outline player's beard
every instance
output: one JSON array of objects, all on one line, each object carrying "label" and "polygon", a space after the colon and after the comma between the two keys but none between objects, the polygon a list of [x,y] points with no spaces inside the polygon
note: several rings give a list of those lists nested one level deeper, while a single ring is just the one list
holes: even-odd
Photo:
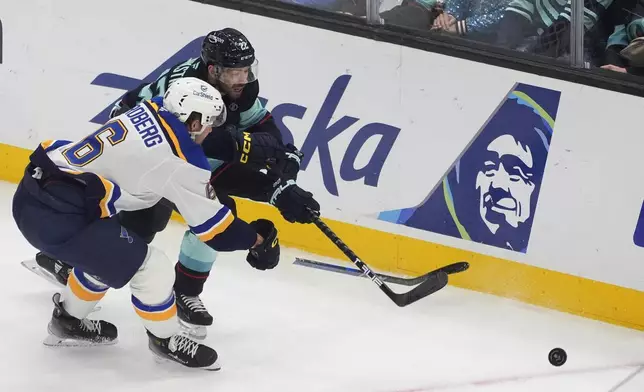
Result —
[{"label": "player's beard", "polygon": [[234,85],[224,85],[224,88],[227,95],[234,99],[238,99],[241,95],[245,86],[245,84],[236,84]]}]

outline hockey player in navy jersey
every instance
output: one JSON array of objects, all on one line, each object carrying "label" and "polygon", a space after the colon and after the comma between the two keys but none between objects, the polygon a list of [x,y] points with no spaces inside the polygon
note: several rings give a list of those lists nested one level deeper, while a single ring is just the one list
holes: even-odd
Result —
[{"label": "hockey player in navy jersey", "polygon": [[[195,77],[207,82],[220,91],[227,108],[225,123],[207,137],[202,146],[211,166],[212,174],[211,182],[219,200],[236,214],[236,207],[231,195],[271,204],[277,207],[288,222],[311,223],[310,209],[317,212],[320,207],[312,194],[299,187],[296,182],[302,155],[293,145],[283,145],[281,134],[270,114],[259,101],[258,63],[253,46],[243,34],[231,27],[208,33],[204,40],[200,57],[188,59],[168,69],[152,83],[144,84],[125,94],[112,110],[111,116],[121,113],[143,100],[162,95],[174,81],[187,77]],[[213,318],[199,297],[217,256],[216,251],[200,242],[189,230],[184,236],[176,265],[175,287],[180,319],[199,337],[205,336],[205,327],[212,324]],[[122,225],[151,243],[156,233],[164,229],[172,214],[172,204],[162,202],[145,210],[120,212],[119,217]],[[70,268],[63,260],[57,260],[41,252],[36,256],[37,264],[64,285]],[[267,161],[272,163],[272,170],[266,174],[265,170]]]},{"label": "hockey player in navy jersey", "polygon": [[119,212],[143,210],[158,204],[162,198],[173,204],[186,220],[193,235],[207,247],[220,251],[248,250],[247,260],[254,268],[267,269],[275,267],[279,260],[279,243],[273,222],[260,219],[249,224],[235,217],[231,210],[216,199],[209,183],[211,170],[200,144],[223,120],[225,107],[219,91],[197,78],[184,78],[170,85],[163,96],[147,100],[111,120],[96,131],[79,141],[45,141],[34,151],[13,199],[13,216],[18,227],[29,243],[38,249],[66,262],[72,267],[62,294],[56,293],[53,298],[55,306],[48,328],[50,335],[44,342],[49,345],[96,345],[117,343],[117,327],[104,320],[90,320],[86,318],[109,288],[120,288],[128,284],[132,293],[131,301],[148,334],[150,348],[155,355],[193,368],[220,369],[215,350],[194,340],[180,331],[173,285],[175,280],[173,264],[163,252],[152,246],[136,232],[121,226],[118,217]]}]

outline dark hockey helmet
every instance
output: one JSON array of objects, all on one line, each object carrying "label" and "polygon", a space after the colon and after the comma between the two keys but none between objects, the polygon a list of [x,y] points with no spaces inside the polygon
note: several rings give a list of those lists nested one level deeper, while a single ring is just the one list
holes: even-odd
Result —
[{"label": "dark hockey helmet", "polygon": [[[217,73],[221,79],[233,74],[240,75],[239,69],[243,69],[245,76],[248,70],[245,83],[249,83],[257,79],[258,63],[255,57],[255,50],[249,41],[242,33],[235,29],[231,28],[224,29],[210,32],[205,38],[202,44],[201,55],[202,61],[207,65],[214,65],[217,69]],[[221,80],[228,84],[239,84],[238,81],[229,82],[231,81]]]}]

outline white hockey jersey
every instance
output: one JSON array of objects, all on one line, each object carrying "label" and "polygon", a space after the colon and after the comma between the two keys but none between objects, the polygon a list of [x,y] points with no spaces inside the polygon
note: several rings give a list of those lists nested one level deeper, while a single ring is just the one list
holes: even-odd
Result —
[{"label": "white hockey jersey", "polygon": [[99,177],[105,188],[105,195],[100,202],[101,218],[109,217],[122,210],[138,210],[153,206],[163,198],[173,202],[192,230],[205,243],[227,229],[235,219],[231,211],[216,200],[213,190],[209,183],[211,173],[207,159],[202,150],[191,138],[185,125],[163,107],[161,96],[147,101],[116,117],[80,141],[46,141],[41,144],[50,159],[63,171],[74,174],[85,172],[93,173]]}]

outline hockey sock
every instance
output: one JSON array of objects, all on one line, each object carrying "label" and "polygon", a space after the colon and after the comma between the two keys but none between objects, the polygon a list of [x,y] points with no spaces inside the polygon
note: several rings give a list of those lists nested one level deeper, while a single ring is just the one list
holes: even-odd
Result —
[{"label": "hockey sock", "polygon": [[85,319],[95,306],[105,295],[109,287],[74,267],[70,274],[65,288],[62,294],[62,300],[64,309],[72,316],[79,319]]},{"label": "hockey sock", "polygon": [[140,316],[145,327],[152,334],[160,338],[167,338],[179,332],[180,327],[177,315],[177,310],[172,286],[174,277],[172,264],[163,252],[149,245],[147,259],[129,282],[132,295],[131,300],[136,312]]},{"label": "hockey sock", "polygon": [[175,272],[176,276],[174,286],[175,292],[190,296],[198,296],[202,293],[204,285],[209,275],[209,272],[202,272],[193,270],[187,267],[180,262],[177,262],[175,266]]},{"label": "hockey sock", "polygon": [[186,231],[184,234],[181,245],[178,259],[181,264],[190,270],[203,273],[210,271],[219,253],[199,239],[195,234],[190,231]]},{"label": "hockey sock", "polygon": [[171,294],[169,298],[162,303],[153,305],[144,303],[132,294],[132,302],[136,312],[140,316],[145,327],[150,333],[159,338],[168,338],[179,332],[179,326],[177,316],[177,311],[174,294]]}]

